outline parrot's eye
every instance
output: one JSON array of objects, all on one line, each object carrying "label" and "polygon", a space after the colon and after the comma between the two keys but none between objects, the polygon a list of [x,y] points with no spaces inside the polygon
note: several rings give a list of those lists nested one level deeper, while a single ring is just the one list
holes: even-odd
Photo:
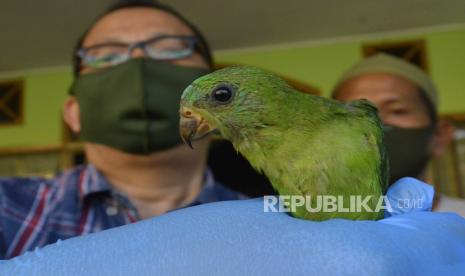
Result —
[{"label": "parrot's eye", "polygon": [[233,97],[233,90],[231,87],[222,85],[214,89],[211,95],[212,100],[217,103],[221,104],[225,104],[230,102]]}]

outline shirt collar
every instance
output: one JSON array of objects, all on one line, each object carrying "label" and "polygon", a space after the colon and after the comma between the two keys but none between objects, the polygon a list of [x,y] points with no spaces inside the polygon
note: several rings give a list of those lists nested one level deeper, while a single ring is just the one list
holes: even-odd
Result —
[{"label": "shirt collar", "polygon": [[107,180],[93,165],[90,164],[85,167],[85,169],[81,171],[78,182],[78,192],[81,200],[83,200],[89,195],[102,192],[109,192],[113,189],[110,184]]}]

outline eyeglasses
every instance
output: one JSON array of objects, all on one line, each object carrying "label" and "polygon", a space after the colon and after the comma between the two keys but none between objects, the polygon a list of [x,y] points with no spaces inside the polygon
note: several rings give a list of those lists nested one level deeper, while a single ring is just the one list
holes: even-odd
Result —
[{"label": "eyeglasses", "polygon": [[156,60],[172,60],[184,58],[192,55],[197,42],[197,38],[193,36],[177,35],[162,35],[146,40],[128,44],[126,43],[115,42],[98,44],[78,50],[77,54],[82,60],[84,66],[97,69],[114,66],[125,62],[131,58],[132,51],[138,48],[142,49],[147,56]]}]

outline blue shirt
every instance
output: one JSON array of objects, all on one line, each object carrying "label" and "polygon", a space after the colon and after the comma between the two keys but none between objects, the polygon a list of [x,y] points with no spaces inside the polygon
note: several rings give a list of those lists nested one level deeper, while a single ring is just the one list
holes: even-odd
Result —
[{"label": "blue shirt", "polygon": [[[29,250],[55,242],[59,239],[63,239],[95,232],[131,223],[140,220],[138,213],[127,197],[117,192],[101,173],[92,165],[77,167],[62,174],[53,179],[31,178],[12,178],[0,179],[0,259],[7,259],[21,254]],[[233,191],[214,181],[212,174],[206,170],[203,188],[195,200],[186,207],[211,202],[246,198],[242,194]]]}]

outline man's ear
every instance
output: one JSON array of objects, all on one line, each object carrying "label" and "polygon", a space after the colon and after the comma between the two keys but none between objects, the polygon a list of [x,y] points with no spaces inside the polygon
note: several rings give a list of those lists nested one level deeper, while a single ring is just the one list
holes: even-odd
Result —
[{"label": "man's ear", "polygon": [[63,114],[64,120],[73,132],[78,133],[79,133],[81,129],[80,118],[80,109],[76,97],[72,96],[68,96],[68,97],[65,101]]},{"label": "man's ear", "polygon": [[440,119],[437,124],[436,128],[432,142],[432,150],[431,152],[433,157],[440,157],[446,154],[447,149],[453,139],[454,135],[455,128],[452,123],[444,119]]}]

